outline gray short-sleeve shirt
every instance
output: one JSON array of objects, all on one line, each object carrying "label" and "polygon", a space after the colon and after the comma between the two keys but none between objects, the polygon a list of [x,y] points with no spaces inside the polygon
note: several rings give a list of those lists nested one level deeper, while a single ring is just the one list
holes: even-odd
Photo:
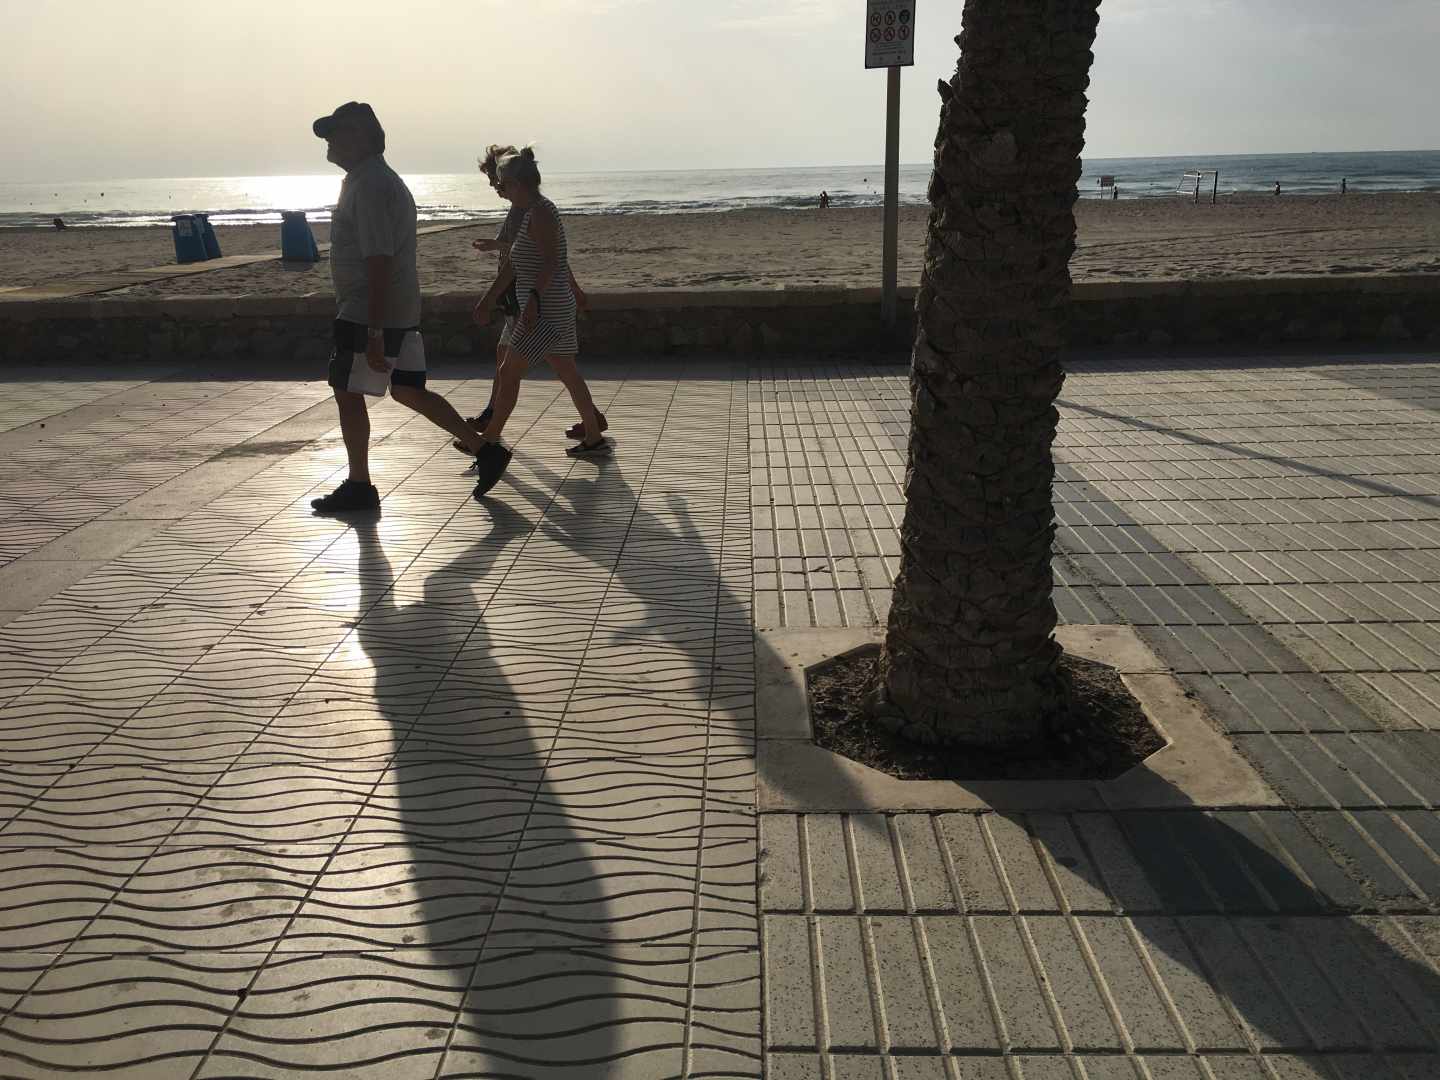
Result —
[{"label": "gray short-sleeve shirt", "polygon": [[384,327],[410,327],[419,325],[421,301],[416,262],[416,209],[412,195],[398,174],[379,155],[375,155],[353,168],[346,175],[332,219],[330,261],[339,317],[363,325],[368,324],[368,279],[365,258],[377,255],[391,256],[389,287],[386,296]]}]

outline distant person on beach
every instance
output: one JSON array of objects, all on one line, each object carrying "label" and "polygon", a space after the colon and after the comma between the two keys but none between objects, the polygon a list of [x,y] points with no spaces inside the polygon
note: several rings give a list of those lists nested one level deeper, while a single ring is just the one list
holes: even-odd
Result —
[{"label": "distant person on beach", "polygon": [[566,434],[580,441],[565,452],[575,457],[605,453],[610,448],[587,384],[577,369],[576,299],[569,266],[566,234],[556,206],[540,192],[541,175],[532,149],[499,157],[496,166],[498,192],[523,212],[507,264],[473,310],[476,323],[486,325],[499,298],[514,284],[520,313],[506,318],[500,341],[508,350],[498,375],[492,415],[482,435],[486,445],[477,456],[477,497],[490,489],[501,478],[512,456],[499,440],[518,399],[519,387],[530,363],[544,358],[566,388],[581,418],[578,432],[573,428]]},{"label": "distant person on beach", "polygon": [[313,122],[313,133],[327,142],[327,159],[346,173],[330,224],[330,263],[338,310],[333,329],[334,345],[329,367],[329,384],[334,391],[349,467],[348,477],[334,492],[311,502],[319,513],[375,510],[380,500],[368,469],[369,416],[365,395],[382,397],[388,389],[397,402],[417,412],[460,439],[469,452],[479,454],[486,445],[444,398],[426,388],[426,361],[420,326],[421,299],[416,262],[416,207],[409,189],[384,160],[385,134],[370,104],[349,102]]},{"label": "distant person on beach", "polygon": [[1347,179],[1342,177],[1340,191],[1341,195],[1345,195],[1347,192],[1348,183]]},{"label": "distant person on beach", "polygon": [[1281,194],[1281,185],[1279,181],[1274,182],[1273,195],[1278,196]]},{"label": "distant person on beach", "polygon": [[52,226],[57,230],[63,230],[68,227],[61,217],[55,217],[52,222]]},{"label": "distant person on beach", "polygon": [[[500,259],[500,274],[509,270],[510,249],[518,234],[525,212],[512,204],[494,239],[476,239],[471,245],[479,252],[498,252]],[[508,347],[503,342],[497,343],[496,368],[489,401],[483,411],[465,421],[476,430],[483,432],[493,415],[493,405]],[[518,153],[516,146],[491,144],[478,162],[480,171],[485,175],[492,189],[498,193],[497,163],[502,157]],[[501,299],[500,305],[507,315],[519,314],[513,281]],[[588,309],[588,299],[571,272],[570,280],[578,311],[584,314]],[[577,439],[583,429],[583,422],[571,428],[567,434]],[[606,426],[606,421],[602,413],[600,419],[602,431]],[[456,448],[464,450],[458,439],[455,443]]]},{"label": "distant person on beach", "polygon": [[819,208],[824,209],[829,208],[831,200],[828,194],[828,191],[822,190],[819,199]]}]

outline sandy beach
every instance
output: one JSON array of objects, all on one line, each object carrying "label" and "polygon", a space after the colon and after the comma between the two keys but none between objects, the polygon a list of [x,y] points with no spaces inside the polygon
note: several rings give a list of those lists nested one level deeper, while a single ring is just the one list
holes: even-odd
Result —
[{"label": "sandy beach", "polygon": [[[1440,272],[1440,193],[1299,197],[1248,196],[1224,198],[1216,205],[1177,198],[1110,202],[1085,198],[1077,206],[1079,246],[1072,268],[1076,281],[1273,276],[1277,275]],[[573,267],[580,282],[589,289],[706,288],[878,284],[882,213],[878,208],[801,211],[760,210],[672,215],[573,216],[566,219]],[[0,231],[0,289],[107,271],[173,264],[169,229],[103,228]],[[197,274],[105,294],[109,297],[184,295],[304,295],[330,292],[327,264],[296,272],[275,262]],[[475,254],[470,241],[493,233],[493,223],[421,236],[419,243],[420,275],[425,292],[479,291],[491,280],[495,257]],[[909,206],[901,211],[899,271],[901,282],[916,282],[921,267],[927,209]],[[226,256],[278,248],[278,225],[217,229]],[[323,243],[329,229],[321,224],[315,232]]]}]

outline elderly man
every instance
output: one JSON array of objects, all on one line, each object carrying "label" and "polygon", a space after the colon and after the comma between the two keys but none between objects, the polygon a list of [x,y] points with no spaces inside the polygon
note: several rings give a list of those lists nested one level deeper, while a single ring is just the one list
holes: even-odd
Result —
[{"label": "elderly man", "polygon": [[388,388],[397,402],[417,412],[451,434],[472,454],[485,447],[481,435],[469,426],[444,398],[426,388],[425,352],[419,326],[421,301],[416,263],[416,209],[410,190],[384,160],[385,134],[369,104],[349,102],[313,122],[313,133],[327,141],[327,159],[347,172],[332,219],[330,261],[338,308],[328,380],[335,394],[349,465],[349,477],[332,493],[311,502],[318,513],[372,510],[379,506],[379,495],[370,478],[368,463],[369,418],[365,395],[381,397]]}]

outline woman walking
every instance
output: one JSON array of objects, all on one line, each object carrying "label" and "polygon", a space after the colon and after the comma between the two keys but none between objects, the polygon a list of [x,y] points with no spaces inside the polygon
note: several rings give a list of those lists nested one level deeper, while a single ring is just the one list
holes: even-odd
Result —
[{"label": "woman walking", "polygon": [[569,264],[565,231],[556,206],[540,193],[541,176],[532,149],[526,148],[516,153],[501,154],[496,163],[497,191],[522,213],[508,259],[487,294],[476,304],[475,319],[482,325],[488,321],[495,304],[513,282],[519,313],[507,318],[499,341],[504,352],[496,378],[490,416],[482,436],[486,444],[477,455],[477,497],[488,491],[503,475],[512,454],[500,444],[501,435],[518,398],[519,385],[532,361],[547,360],[569,393],[582,421],[566,434],[581,441],[566,452],[575,457],[608,453],[602,422],[588,388],[577,367],[576,296]]},{"label": "woman walking", "polygon": [[[508,271],[509,251],[516,237],[524,212],[512,204],[494,239],[477,239],[471,243],[477,252],[498,252],[500,259],[499,269],[502,274]],[[492,144],[486,148],[486,153],[478,162],[479,171],[486,177],[491,188],[498,193],[498,182],[496,172],[496,163],[501,157],[519,152],[515,146]],[[497,343],[496,356],[496,371],[489,400],[483,411],[474,417],[467,418],[467,423],[476,430],[483,432],[493,414],[493,403],[499,376],[499,371],[504,362],[506,348],[503,343]],[[463,445],[456,441],[457,449]]]}]

